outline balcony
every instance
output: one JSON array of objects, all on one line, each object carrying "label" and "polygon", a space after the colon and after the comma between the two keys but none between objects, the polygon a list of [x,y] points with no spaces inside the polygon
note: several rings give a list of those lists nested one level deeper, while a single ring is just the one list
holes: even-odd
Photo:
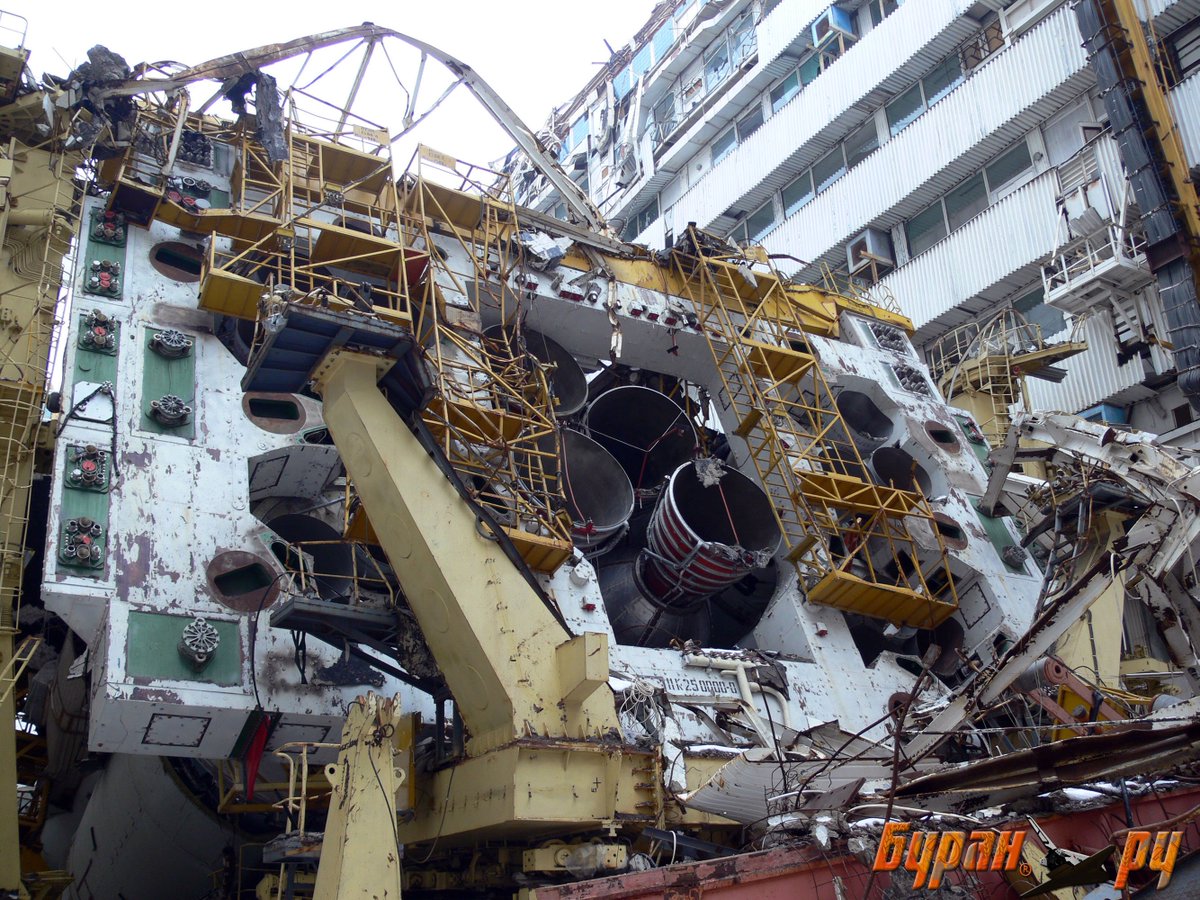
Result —
[{"label": "balcony", "polygon": [[1041,270],[1046,303],[1073,314],[1080,315],[1097,306],[1141,289],[1154,280],[1144,259],[1145,236],[1108,221],[1082,237],[1075,238],[1055,250]]},{"label": "balcony", "polygon": [[[921,211],[959,181],[977,171],[1068,100],[1079,95],[1093,81],[1071,9],[1063,8],[1009,47],[995,54],[966,80],[767,236],[767,249],[834,266],[844,262],[844,241],[868,227],[891,228]],[[955,244],[971,238],[955,233],[884,280],[905,284],[903,291],[892,288],[907,313],[920,324],[926,324],[978,290],[954,289],[943,295],[902,273],[914,266],[938,284],[959,279],[931,269],[924,258],[932,253],[947,261],[952,271],[964,266],[986,270],[993,281],[1018,267],[999,261],[1021,258],[1027,265],[1053,251],[1057,177],[1051,172],[1047,178],[1036,177],[1037,188],[1021,187],[1017,201],[1000,200],[978,218],[993,218],[1015,204],[1035,204],[1028,220],[1012,219],[1005,229],[991,233],[973,251],[984,258],[959,261],[937,249],[948,241]],[[1011,236],[1012,247],[994,247],[998,235]],[[978,222],[960,228],[971,236],[979,230]]]}]

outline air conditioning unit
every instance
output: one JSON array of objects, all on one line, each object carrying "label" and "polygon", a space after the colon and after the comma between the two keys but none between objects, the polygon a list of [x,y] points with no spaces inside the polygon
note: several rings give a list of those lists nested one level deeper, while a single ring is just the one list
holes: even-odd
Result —
[{"label": "air conditioning unit", "polygon": [[833,4],[811,26],[813,46],[820,47],[833,36],[840,34],[851,39],[856,38],[853,22],[853,13]]},{"label": "air conditioning unit", "polygon": [[848,242],[846,249],[848,270],[852,275],[869,267],[872,263],[889,266],[894,266],[889,237],[886,232],[873,228],[869,228]]}]

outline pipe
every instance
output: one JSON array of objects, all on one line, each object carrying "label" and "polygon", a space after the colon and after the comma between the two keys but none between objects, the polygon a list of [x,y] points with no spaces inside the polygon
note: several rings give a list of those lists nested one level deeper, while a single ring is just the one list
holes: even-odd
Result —
[{"label": "pipe", "polygon": [[8,225],[44,227],[50,226],[57,219],[66,225],[66,218],[60,211],[52,207],[31,209],[8,209]]}]

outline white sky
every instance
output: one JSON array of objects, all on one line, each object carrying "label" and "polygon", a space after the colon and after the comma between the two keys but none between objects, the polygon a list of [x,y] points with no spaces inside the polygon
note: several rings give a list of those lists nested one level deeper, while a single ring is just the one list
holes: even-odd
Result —
[{"label": "white sky", "polygon": [[[131,0],[97,3],[0,0],[0,6],[28,18],[32,71],[63,75],[86,58],[86,50],[98,42],[123,55],[131,65],[144,61],[175,60],[190,65],[241,50],[370,21],[426,41],[471,65],[536,132],[553,106],[571,98],[598,69],[594,63],[609,58],[604,39],[619,49],[648,18],[655,0],[609,0],[597,5],[563,0],[437,0],[420,3],[370,3],[359,0],[272,2],[245,0],[237,4]],[[485,112],[460,100],[427,123],[435,129],[423,139],[444,151],[476,163],[487,163],[507,151],[511,143],[488,125]],[[372,64],[372,83],[355,109],[372,112],[383,125],[394,125],[405,102],[377,56]],[[393,61],[406,81],[416,68],[401,61],[393,49]],[[404,154],[397,150],[397,164],[405,165]]]}]

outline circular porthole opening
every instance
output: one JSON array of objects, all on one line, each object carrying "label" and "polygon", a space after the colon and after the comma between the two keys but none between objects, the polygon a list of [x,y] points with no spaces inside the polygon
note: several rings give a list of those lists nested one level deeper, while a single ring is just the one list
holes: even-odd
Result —
[{"label": "circular porthole opening", "polygon": [[928,473],[911,455],[902,449],[891,447],[885,447],[875,451],[871,458],[871,465],[882,484],[910,491],[918,489],[927,496],[931,493],[932,482]]},{"label": "circular porthole opening", "polygon": [[157,271],[175,281],[186,283],[194,283],[200,280],[203,256],[200,250],[192,245],[177,241],[169,241],[156,244],[150,251],[150,261]]},{"label": "circular porthole opening", "polygon": [[893,422],[876,404],[870,397],[863,393],[851,390],[844,390],[837,396],[836,405],[844,420],[853,432],[860,437],[873,441],[886,441],[893,432]]},{"label": "circular porthole opening", "polygon": [[249,392],[243,395],[243,412],[255,425],[266,431],[281,434],[293,434],[302,431],[308,423],[305,410],[295,395],[283,393],[263,392]]},{"label": "circular porthole opening", "polygon": [[967,547],[968,541],[965,530],[957,523],[942,513],[934,513],[934,524],[944,543],[949,549],[962,550]]},{"label": "circular porthole opening", "polygon": [[959,451],[961,447],[958,437],[954,431],[944,424],[934,420],[930,420],[925,423],[925,432],[935,444],[944,450],[954,453]]},{"label": "circular porthole opening", "polygon": [[230,609],[240,612],[256,612],[269,607],[277,597],[280,588],[274,568],[264,559],[246,551],[224,551],[213,558],[206,568],[206,578],[213,597]]}]

